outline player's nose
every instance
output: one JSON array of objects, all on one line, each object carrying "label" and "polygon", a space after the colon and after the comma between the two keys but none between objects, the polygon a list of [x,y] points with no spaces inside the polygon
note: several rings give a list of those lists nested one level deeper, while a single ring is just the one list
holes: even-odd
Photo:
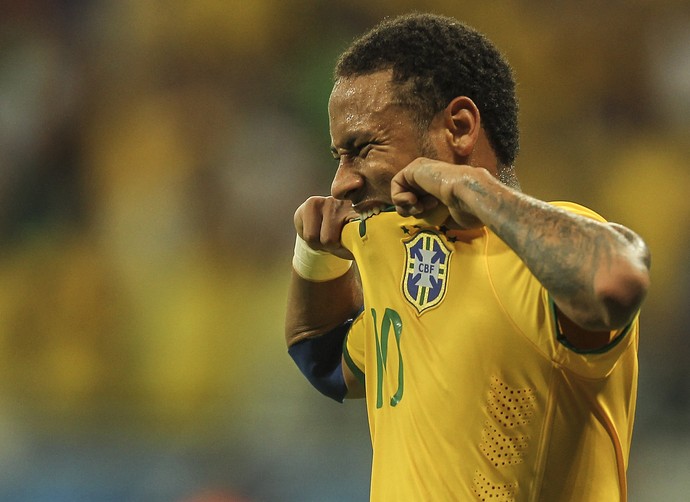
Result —
[{"label": "player's nose", "polygon": [[336,172],[331,185],[331,194],[334,198],[342,200],[353,200],[357,191],[364,185],[364,180],[360,174],[353,170],[351,166],[341,161]]}]

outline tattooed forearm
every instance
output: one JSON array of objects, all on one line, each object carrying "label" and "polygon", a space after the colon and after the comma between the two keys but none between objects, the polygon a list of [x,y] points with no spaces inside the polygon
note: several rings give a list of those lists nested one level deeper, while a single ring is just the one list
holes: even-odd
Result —
[{"label": "tattooed forearm", "polygon": [[648,270],[651,266],[651,255],[644,241],[636,234],[629,229],[619,224],[613,223],[608,224],[623,236],[630,244],[634,248],[635,252],[639,254],[640,258],[647,268]]},{"label": "tattooed forearm", "polygon": [[[517,253],[558,304],[567,314],[584,327],[592,329],[607,329],[628,320],[641,301],[643,294],[637,293],[635,280],[644,282],[649,262],[649,255],[643,241],[631,231],[619,225],[601,223],[575,214],[520,193],[500,186],[498,182],[478,178],[465,184],[460,199],[471,206],[471,212],[476,216]],[[641,279],[634,277],[639,272]]]},{"label": "tattooed forearm", "polygon": [[590,298],[592,299],[596,273],[602,266],[606,267],[610,261],[612,253],[611,244],[598,228],[593,228],[596,223],[546,204],[522,201],[516,207],[520,215],[517,219],[506,219],[495,231],[512,248],[517,252],[546,289],[556,298],[567,298],[576,309],[586,309]]}]

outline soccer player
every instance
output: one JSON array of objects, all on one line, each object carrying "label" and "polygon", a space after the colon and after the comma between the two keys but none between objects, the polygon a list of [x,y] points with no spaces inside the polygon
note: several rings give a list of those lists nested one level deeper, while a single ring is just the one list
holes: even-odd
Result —
[{"label": "soccer player", "polygon": [[370,495],[372,501],[626,501],[626,472],[636,400],[639,310],[649,284],[649,255],[645,243],[629,229],[607,221],[583,206],[562,202],[547,203],[521,193],[513,166],[518,148],[517,109],[512,72],[504,58],[485,36],[452,18],[425,14],[412,14],[384,21],[354,42],[337,63],[329,107],[331,150],[338,164],[329,197],[311,197],[297,209],[294,218],[297,234],[286,322],[287,350],[316,389],[335,399],[365,397],[373,449]]}]

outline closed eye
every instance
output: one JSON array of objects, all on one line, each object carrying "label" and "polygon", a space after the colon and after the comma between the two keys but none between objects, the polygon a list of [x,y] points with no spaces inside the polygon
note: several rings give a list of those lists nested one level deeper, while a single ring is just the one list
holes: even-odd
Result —
[{"label": "closed eye", "polygon": [[350,144],[348,148],[343,148],[342,151],[338,151],[338,149],[334,147],[331,148],[331,153],[334,160],[340,161],[342,156],[352,160],[356,157],[362,158],[366,158],[372,149],[375,143],[371,142],[365,142],[360,144]]},{"label": "closed eye", "polygon": [[371,143],[367,143],[357,148],[358,152],[358,154],[361,158],[365,158],[371,150],[373,146],[373,144]]}]

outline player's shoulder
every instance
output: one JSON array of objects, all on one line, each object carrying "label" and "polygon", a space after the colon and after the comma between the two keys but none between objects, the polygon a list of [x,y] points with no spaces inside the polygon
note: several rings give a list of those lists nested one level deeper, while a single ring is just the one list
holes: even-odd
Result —
[{"label": "player's shoulder", "polygon": [[594,219],[602,222],[606,222],[605,218],[595,211],[587,207],[577,203],[569,201],[550,201],[549,204],[579,215]]}]

